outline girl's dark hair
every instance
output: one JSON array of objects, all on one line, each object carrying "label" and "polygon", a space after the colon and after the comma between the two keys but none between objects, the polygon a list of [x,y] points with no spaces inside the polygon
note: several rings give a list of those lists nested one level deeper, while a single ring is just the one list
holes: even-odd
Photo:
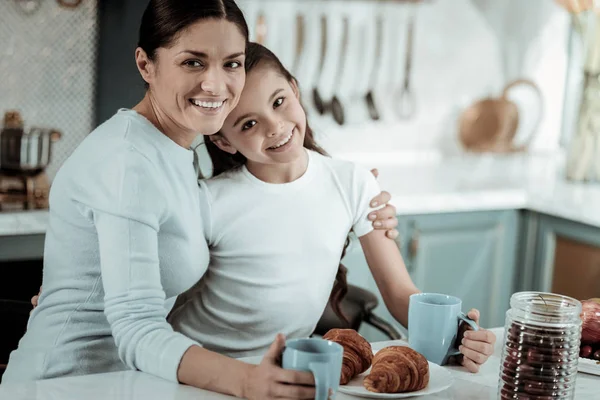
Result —
[{"label": "girl's dark hair", "polygon": [[143,14],[139,31],[138,47],[142,48],[151,60],[155,60],[157,48],[166,48],[172,45],[182,31],[201,20],[208,19],[224,19],[235,24],[247,42],[249,37],[249,30],[243,14],[234,0],[150,0]]},{"label": "girl's dark hair", "polygon": [[[272,68],[289,82],[297,82],[293,76],[283,65],[276,55],[265,47],[257,43],[249,42],[246,49],[245,67],[246,75],[259,66],[268,66]],[[231,154],[221,150],[209,139],[205,137],[205,144],[213,165],[213,177],[225,172],[236,169],[242,166],[246,163],[246,158],[240,153]],[[341,302],[347,293],[348,288],[347,281],[347,270],[345,266],[340,263],[329,300],[333,310],[337,316],[348,324],[350,323],[341,308]],[[303,146],[308,149],[316,152],[325,156],[329,156],[324,149],[319,146],[316,142],[312,131],[307,122]],[[347,239],[342,253],[342,259],[349,244],[349,239]]]}]

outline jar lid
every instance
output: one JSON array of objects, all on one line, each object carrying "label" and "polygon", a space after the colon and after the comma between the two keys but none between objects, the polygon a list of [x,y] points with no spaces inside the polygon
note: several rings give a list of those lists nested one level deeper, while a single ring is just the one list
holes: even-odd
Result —
[{"label": "jar lid", "polygon": [[549,324],[571,322],[581,322],[582,305],[580,301],[571,297],[553,293],[530,291],[526,292],[519,292],[515,293],[511,296],[510,303],[511,309],[518,313],[522,316],[532,321]]}]

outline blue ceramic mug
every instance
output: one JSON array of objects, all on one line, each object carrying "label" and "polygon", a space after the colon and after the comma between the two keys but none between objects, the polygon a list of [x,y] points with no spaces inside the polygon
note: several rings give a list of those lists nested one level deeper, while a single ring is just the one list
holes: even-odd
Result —
[{"label": "blue ceramic mug", "polygon": [[463,321],[471,326],[475,330],[479,329],[476,323],[465,315],[462,311],[462,301],[458,297],[434,293],[419,293],[410,296],[409,305],[408,331],[410,347],[424,356],[428,361],[440,365],[446,364],[449,357],[460,354],[459,350],[454,347],[460,322]]},{"label": "blue ceramic mug", "polygon": [[287,369],[312,372],[315,378],[316,394],[315,400],[327,400],[331,389],[332,397],[337,391],[339,386],[343,356],[343,348],[340,344],[327,340],[316,338],[307,338],[305,339],[291,339],[286,341],[286,345],[282,357],[282,368]]}]

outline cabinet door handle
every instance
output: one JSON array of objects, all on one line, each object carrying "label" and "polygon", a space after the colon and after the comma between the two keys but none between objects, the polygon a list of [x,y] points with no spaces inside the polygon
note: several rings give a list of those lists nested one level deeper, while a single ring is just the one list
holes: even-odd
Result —
[{"label": "cabinet door handle", "polygon": [[414,260],[416,257],[418,252],[419,244],[419,231],[415,229],[413,232],[412,236],[409,243],[409,251],[410,263],[413,264]]}]

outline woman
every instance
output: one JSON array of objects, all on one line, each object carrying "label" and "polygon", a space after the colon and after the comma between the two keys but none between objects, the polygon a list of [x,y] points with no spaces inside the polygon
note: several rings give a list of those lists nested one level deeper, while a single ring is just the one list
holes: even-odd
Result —
[{"label": "woman", "polygon": [[281,370],[270,357],[258,368],[209,351],[182,334],[174,332],[165,319],[177,296],[201,278],[208,265],[208,253],[203,236],[199,194],[190,145],[198,134],[212,134],[219,130],[229,112],[236,106],[245,80],[244,55],[249,29],[234,0],[152,0],[144,13],[136,56],[137,67],[149,87],[145,97],[131,110],[120,110],[85,139],[64,164],[54,179],[50,196],[50,214],[45,246],[43,290],[38,307],[33,312],[25,335],[10,358],[3,382],[122,370],[132,368],[186,384],[248,398],[265,399],[273,395],[294,398],[312,398],[314,388],[301,386],[314,382],[311,374]]}]

